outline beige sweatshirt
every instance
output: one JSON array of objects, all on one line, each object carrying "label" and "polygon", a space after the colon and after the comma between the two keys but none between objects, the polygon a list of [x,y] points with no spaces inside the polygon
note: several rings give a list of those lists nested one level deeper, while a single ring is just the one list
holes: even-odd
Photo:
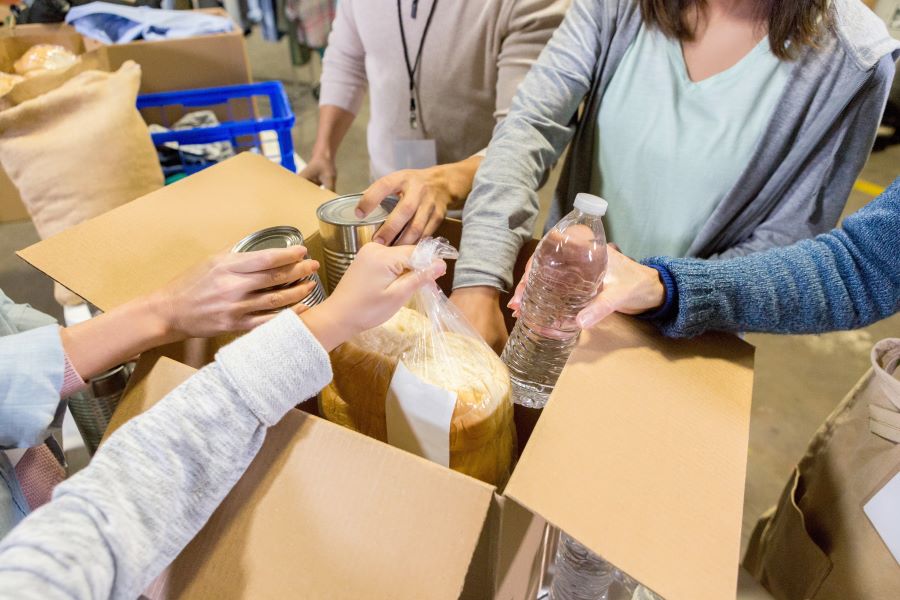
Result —
[{"label": "beige sweatshirt", "polygon": [[477,153],[487,146],[495,123],[506,115],[516,89],[563,17],[570,0],[418,0],[417,18],[411,18],[412,0],[401,0],[410,65],[414,63],[430,9],[437,2],[416,76],[419,128],[409,127],[409,88],[398,19],[396,0],[340,0],[325,56],[321,84],[320,105],[333,105],[357,114],[368,86],[371,112],[367,138],[373,179],[393,172],[393,140],[435,138],[438,164],[456,162]]}]

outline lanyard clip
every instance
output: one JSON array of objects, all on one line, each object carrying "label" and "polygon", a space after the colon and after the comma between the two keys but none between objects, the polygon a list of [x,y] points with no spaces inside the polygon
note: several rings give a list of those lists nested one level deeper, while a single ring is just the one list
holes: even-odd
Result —
[{"label": "lanyard clip", "polygon": [[412,19],[416,19],[417,15],[418,4],[418,0],[412,0],[411,17]]},{"label": "lanyard clip", "polygon": [[415,98],[412,92],[410,96],[409,115],[409,122],[410,128],[414,130],[418,128],[418,123],[416,105]]}]

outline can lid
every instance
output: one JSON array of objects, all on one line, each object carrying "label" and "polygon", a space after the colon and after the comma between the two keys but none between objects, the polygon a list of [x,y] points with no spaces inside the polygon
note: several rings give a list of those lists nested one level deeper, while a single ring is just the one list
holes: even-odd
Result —
[{"label": "can lid", "polygon": [[363,194],[351,194],[336,198],[321,205],[317,210],[317,216],[320,221],[335,225],[346,225],[379,224],[384,222],[397,202],[397,197],[388,197],[377,207],[365,217],[361,219],[356,216],[356,208]]},{"label": "can lid", "polygon": [[285,248],[304,244],[302,233],[297,228],[290,226],[276,226],[257,231],[247,236],[240,241],[232,248],[232,252],[237,253],[249,252],[274,248]]},{"label": "can lid", "polygon": [[602,198],[598,196],[586,193],[577,193],[574,203],[574,207],[585,213],[597,216],[601,216],[605,215],[609,204]]}]

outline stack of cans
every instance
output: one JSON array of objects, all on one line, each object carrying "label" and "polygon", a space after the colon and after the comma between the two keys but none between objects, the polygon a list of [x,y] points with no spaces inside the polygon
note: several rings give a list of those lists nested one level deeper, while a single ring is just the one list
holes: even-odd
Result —
[{"label": "stack of cans", "polygon": [[[304,244],[304,238],[299,230],[291,226],[278,226],[264,229],[249,235],[240,241],[232,248],[232,252],[241,253],[276,248],[285,248]],[[313,274],[301,280],[301,282],[310,281],[314,281],[316,285],[309,295],[300,302],[309,307],[319,304],[325,300],[326,295],[320,279],[317,273]],[[278,287],[292,287],[300,282],[292,282]]]}]

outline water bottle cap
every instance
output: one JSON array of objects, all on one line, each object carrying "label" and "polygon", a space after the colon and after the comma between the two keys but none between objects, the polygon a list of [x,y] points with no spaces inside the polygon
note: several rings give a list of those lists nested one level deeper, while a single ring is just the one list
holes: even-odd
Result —
[{"label": "water bottle cap", "polygon": [[584,212],[596,216],[604,216],[608,207],[608,203],[602,198],[598,196],[586,193],[577,193],[574,203],[574,207]]}]

